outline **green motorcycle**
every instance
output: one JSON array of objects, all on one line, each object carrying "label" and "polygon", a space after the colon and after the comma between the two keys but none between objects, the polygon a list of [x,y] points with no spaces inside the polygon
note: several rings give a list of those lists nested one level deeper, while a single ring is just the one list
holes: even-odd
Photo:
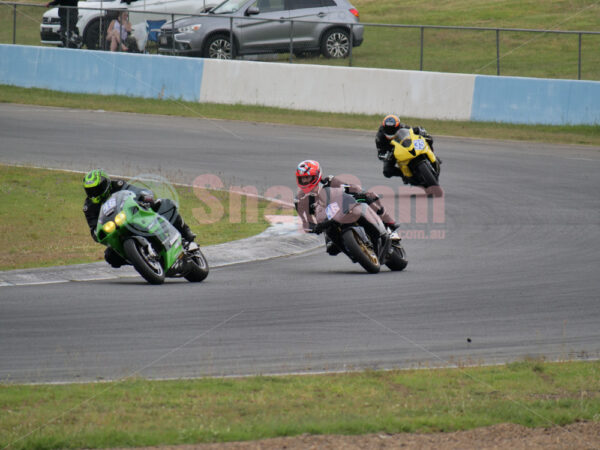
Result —
[{"label": "green motorcycle", "polygon": [[192,242],[183,246],[181,235],[177,229],[162,215],[136,201],[136,193],[123,189],[111,195],[101,207],[96,233],[98,242],[111,248],[133,265],[137,272],[151,284],[163,284],[165,277],[183,277],[191,282],[201,282],[207,277],[209,270],[208,264],[198,245]]}]

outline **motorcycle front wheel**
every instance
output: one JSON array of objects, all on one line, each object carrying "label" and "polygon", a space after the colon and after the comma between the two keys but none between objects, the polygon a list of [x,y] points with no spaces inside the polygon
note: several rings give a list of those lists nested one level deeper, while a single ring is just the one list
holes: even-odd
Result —
[{"label": "motorcycle front wheel", "polygon": [[439,184],[438,178],[429,160],[423,159],[418,162],[414,169],[414,170],[420,177],[422,181],[422,185],[425,189],[426,193],[431,195],[435,197],[439,197],[443,196],[443,191]]},{"label": "motorcycle front wheel", "polygon": [[401,243],[397,242],[393,242],[391,248],[392,252],[387,258],[385,263],[391,271],[401,271],[405,269],[408,263],[406,257],[406,253]]},{"label": "motorcycle front wheel", "polygon": [[342,236],[344,245],[347,250],[352,256],[356,262],[358,262],[368,273],[378,273],[380,270],[380,263],[376,254],[372,247],[363,241],[353,229],[347,229]]},{"label": "motorcycle front wheel", "polygon": [[128,259],[132,264],[138,273],[147,281],[151,284],[159,285],[163,283],[165,277],[164,270],[160,261],[155,257],[153,257],[145,246],[140,244],[136,239],[127,239],[123,244],[124,251]]}]

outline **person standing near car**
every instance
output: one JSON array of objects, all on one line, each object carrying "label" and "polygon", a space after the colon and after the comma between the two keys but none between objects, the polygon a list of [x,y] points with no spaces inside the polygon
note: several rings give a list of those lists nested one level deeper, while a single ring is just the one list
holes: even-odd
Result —
[{"label": "person standing near car", "polygon": [[78,14],[78,0],[54,0],[47,3],[46,7],[51,7],[58,6],[58,13],[60,21],[60,27],[59,34],[64,47],[74,47],[79,48],[81,44],[81,39],[77,28]]}]

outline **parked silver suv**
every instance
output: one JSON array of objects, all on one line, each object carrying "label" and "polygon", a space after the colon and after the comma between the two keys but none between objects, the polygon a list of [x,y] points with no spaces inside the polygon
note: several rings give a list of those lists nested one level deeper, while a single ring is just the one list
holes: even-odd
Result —
[{"label": "parked silver suv", "polygon": [[235,56],[251,54],[282,52],[291,52],[298,54],[306,52],[321,53],[328,58],[343,58],[349,55],[351,46],[360,46],[363,40],[363,26],[359,24],[359,13],[347,0],[226,0],[202,16],[185,18],[163,25],[159,34],[159,52],[164,53],[224,59],[232,58],[231,35],[233,35]]}]

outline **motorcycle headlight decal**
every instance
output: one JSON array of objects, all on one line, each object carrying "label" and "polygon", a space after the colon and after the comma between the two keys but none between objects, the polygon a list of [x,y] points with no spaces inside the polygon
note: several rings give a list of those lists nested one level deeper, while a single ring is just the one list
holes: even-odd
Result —
[{"label": "motorcycle headlight decal", "polygon": [[104,224],[102,229],[105,233],[109,234],[113,232],[116,228],[116,226],[115,222],[111,221],[109,221]]},{"label": "motorcycle headlight decal", "polygon": [[114,221],[117,226],[119,226],[123,225],[126,221],[126,214],[122,211],[115,216]]}]

